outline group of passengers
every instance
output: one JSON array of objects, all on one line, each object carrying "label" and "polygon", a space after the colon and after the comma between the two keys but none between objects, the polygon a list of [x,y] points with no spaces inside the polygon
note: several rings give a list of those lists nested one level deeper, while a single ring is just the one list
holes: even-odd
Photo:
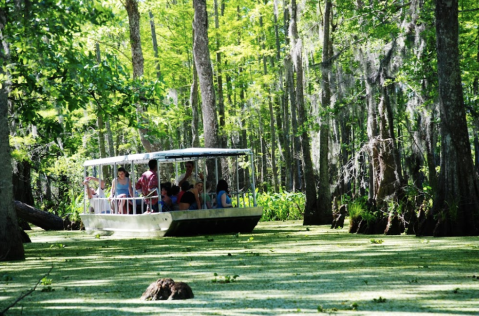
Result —
[{"label": "group of passengers", "polygon": [[[119,214],[133,214],[133,203],[136,203],[136,214],[159,212],[161,204],[161,211],[192,210],[206,208],[225,208],[232,207],[231,200],[228,189],[228,183],[224,180],[219,180],[216,191],[216,200],[212,203],[209,194],[203,192],[203,186],[204,178],[202,173],[195,173],[195,166],[193,161],[189,161],[185,164],[186,172],[176,178],[176,185],[172,186],[169,182],[160,184],[161,195],[158,194],[158,188],[157,161],[153,159],[148,162],[149,170],[142,174],[135,185],[135,190],[141,195],[142,199],[127,199],[135,196],[128,172],[122,167],[118,169],[117,177],[112,182],[110,196],[107,200],[104,193],[105,185],[104,181],[94,177],[87,177],[83,183],[86,187],[89,200],[90,200],[90,212],[103,213],[110,213],[110,207]],[[89,186],[89,181],[95,181],[99,182],[97,192]]]}]

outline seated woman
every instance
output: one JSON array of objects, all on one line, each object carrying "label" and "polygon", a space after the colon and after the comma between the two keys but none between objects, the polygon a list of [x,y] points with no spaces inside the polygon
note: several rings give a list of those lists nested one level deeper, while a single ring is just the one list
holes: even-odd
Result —
[{"label": "seated woman", "polygon": [[172,199],[169,197],[168,192],[169,187],[168,184],[170,183],[163,183],[159,186],[161,186],[161,200],[160,202],[162,206],[162,212],[167,212],[171,211],[172,207],[173,207],[172,203]]},{"label": "seated woman", "polygon": [[199,197],[199,193],[202,191],[203,187],[203,183],[199,182],[197,183],[196,183],[194,187],[185,192],[182,196],[179,205],[179,210],[188,210],[201,209],[201,202]]},{"label": "seated woman", "polygon": [[[118,210],[118,214],[128,214],[128,207],[125,207],[127,203],[125,198],[133,197],[133,192],[128,172],[121,166],[118,170],[118,177],[113,180],[111,190],[110,199],[113,198],[118,199],[117,204],[113,208],[114,211]],[[132,210],[131,206],[129,210]]]},{"label": "seated woman", "polygon": [[229,196],[228,185],[226,181],[224,180],[219,180],[216,192],[217,192],[216,201],[217,199],[217,204],[216,208],[227,208],[232,207],[231,200]]},{"label": "seated woman", "polygon": [[189,183],[188,181],[184,181],[181,185],[181,191],[178,193],[177,198],[177,203],[179,206],[179,204],[184,193],[188,191],[191,188]]}]

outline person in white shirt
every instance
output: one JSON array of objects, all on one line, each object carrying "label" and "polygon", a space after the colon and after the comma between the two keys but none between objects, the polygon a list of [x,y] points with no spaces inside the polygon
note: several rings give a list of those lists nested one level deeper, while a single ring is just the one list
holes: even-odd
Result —
[{"label": "person in white shirt", "polygon": [[177,177],[176,181],[177,185],[181,187],[182,183],[186,181],[188,181],[191,186],[193,186],[198,182],[203,182],[204,178],[202,173],[196,173],[195,170],[195,164],[193,161],[189,161],[185,163],[186,171],[185,173]]},{"label": "person in white shirt", "polygon": [[92,181],[100,182],[98,178],[94,177],[86,177],[83,183],[85,185],[90,205],[90,212],[98,214],[106,213],[110,213],[110,205],[106,199],[104,191],[105,187],[105,183],[102,179],[97,190],[96,191],[90,187],[89,182]]}]

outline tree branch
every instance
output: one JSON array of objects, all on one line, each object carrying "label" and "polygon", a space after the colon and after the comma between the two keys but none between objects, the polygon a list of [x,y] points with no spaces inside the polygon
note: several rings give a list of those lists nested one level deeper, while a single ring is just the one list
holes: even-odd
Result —
[{"label": "tree branch", "polygon": [[19,302],[27,296],[34,292],[38,285],[40,284],[41,280],[50,274],[53,268],[53,264],[52,266],[48,272],[41,278],[38,281],[33,288],[26,292],[16,299],[13,303],[8,306],[2,311],[0,311],[0,316],[4,316],[7,311],[11,308],[13,307]]}]

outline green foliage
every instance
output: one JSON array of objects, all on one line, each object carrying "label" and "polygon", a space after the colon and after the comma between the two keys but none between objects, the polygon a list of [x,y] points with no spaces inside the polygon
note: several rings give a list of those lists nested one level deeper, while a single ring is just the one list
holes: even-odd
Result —
[{"label": "green foliage", "polygon": [[50,285],[52,285],[52,279],[50,279],[46,277],[45,277],[43,278],[42,278],[40,283],[45,286]]},{"label": "green foliage", "polygon": [[372,212],[367,209],[366,202],[366,197],[358,199],[357,199],[353,201],[348,205],[348,209],[349,215],[351,219],[357,220],[361,218],[369,223],[375,221],[378,217],[378,211]]},{"label": "green foliage", "polygon": [[263,207],[263,214],[261,221],[290,220],[299,220],[303,218],[304,205],[305,201],[305,197],[303,193],[294,193],[290,192],[272,193],[264,192],[257,194],[257,205]]},{"label": "green foliage", "polygon": [[381,244],[385,241],[384,240],[380,239],[372,239],[371,238],[370,243],[375,244]]},{"label": "green foliage", "polygon": [[50,248],[58,248],[62,249],[60,248],[65,248],[65,245],[60,243],[58,243],[50,245]]},{"label": "green foliage", "polygon": [[[231,283],[235,282],[239,275],[230,275],[220,276],[216,273],[214,273],[214,279],[211,281],[214,283]],[[219,280],[218,278],[219,276]]]},{"label": "green foliage", "polygon": [[364,200],[356,199],[358,200],[355,200],[349,204],[348,205],[348,210],[350,218],[355,220],[359,218],[366,210],[366,208]]}]

